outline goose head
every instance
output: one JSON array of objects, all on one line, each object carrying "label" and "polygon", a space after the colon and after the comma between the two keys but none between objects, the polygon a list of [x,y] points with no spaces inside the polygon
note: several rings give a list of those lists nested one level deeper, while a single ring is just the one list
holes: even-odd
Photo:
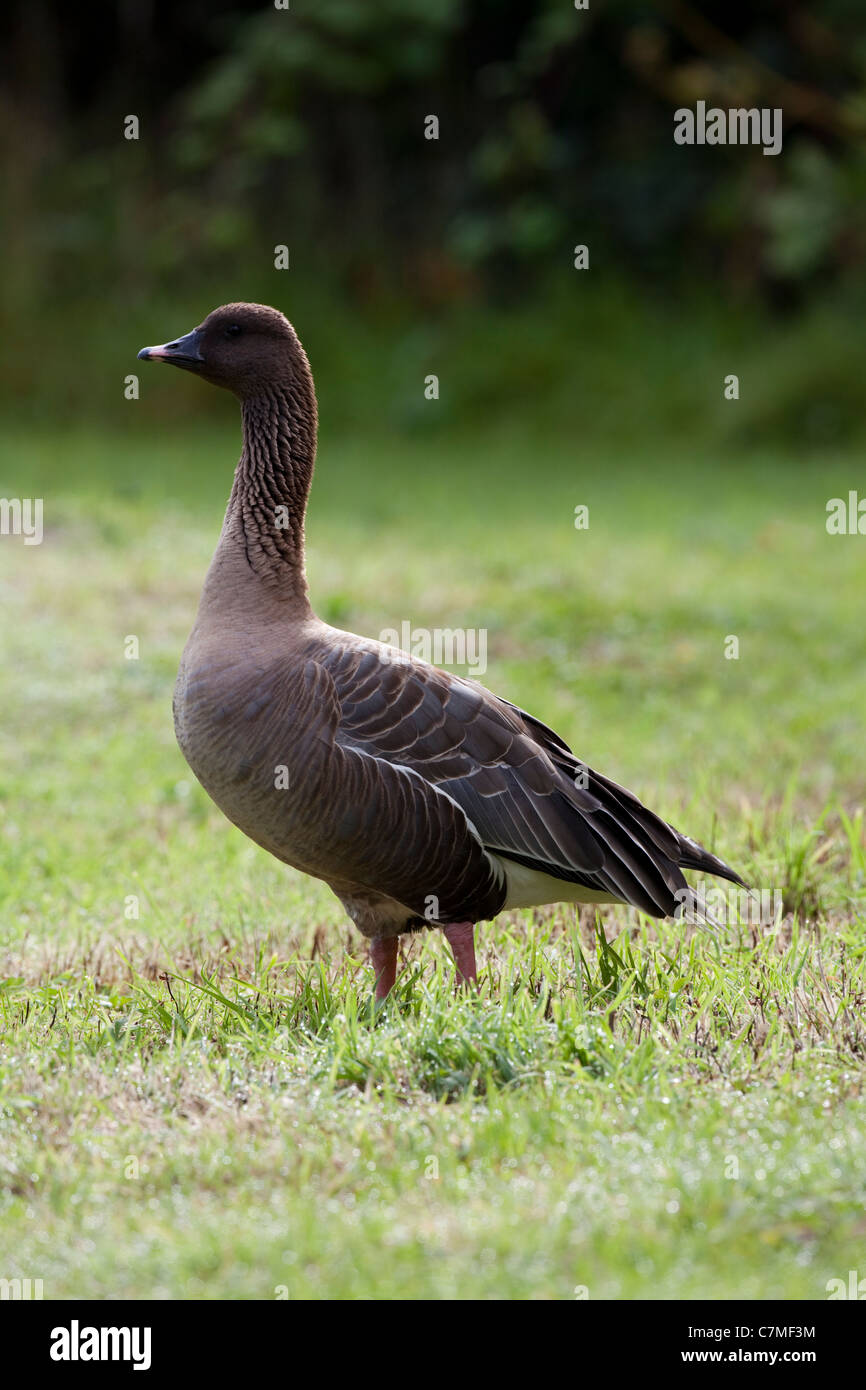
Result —
[{"label": "goose head", "polygon": [[185,335],[160,345],[145,347],[138,352],[138,359],[164,362],[193,373],[216,385],[230,390],[239,398],[244,399],[291,382],[293,376],[308,370],[303,350],[292,326],[282,313],[269,306],[247,303],[236,303],[219,307],[210,313],[200,325]]}]

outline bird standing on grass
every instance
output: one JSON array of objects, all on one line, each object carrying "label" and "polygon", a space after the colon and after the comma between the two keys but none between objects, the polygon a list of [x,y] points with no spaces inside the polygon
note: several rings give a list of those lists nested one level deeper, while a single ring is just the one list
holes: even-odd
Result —
[{"label": "bird standing on grass", "polygon": [[178,742],[195,776],[231,822],[277,858],[328,883],[371,946],[378,1000],[394,985],[399,934],[422,927],[441,927],[453,952],[460,981],[476,980],[474,925],[506,909],[560,902],[629,903],[656,917],[680,915],[691,894],[681,869],[696,869],[743,884],[724,862],[647,810],[633,794],[580,763],[561,738],[532,716],[480,686],[372,640],[331,627],[318,619],[310,606],[304,556],[305,513],[316,451],[317,409],[310,365],[291,323],[272,307],[240,303],[219,307],[187,336],[139,351],[139,358],[170,363],[231,391],[241,400],[243,445],[222,530],[177,678],[173,709]]}]

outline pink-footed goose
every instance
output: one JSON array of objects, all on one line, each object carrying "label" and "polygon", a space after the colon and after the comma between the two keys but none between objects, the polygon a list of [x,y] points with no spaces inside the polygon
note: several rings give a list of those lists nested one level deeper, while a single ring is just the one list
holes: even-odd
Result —
[{"label": "pink-footed goose", "polygon": [[272,307],[244,303],[221,306],[184,338],[139,351],[139,358],[171,363],[235,393],[242,405],[243,445],[219,541],[204,584],[198,614],[182,658],[173,702],[178,742],[194,774],[228,819],[275,857],[328,883],[371,946],[377,998],[385,998],[395,980],[398,934],[422,926],[442,926],[463,981],[475,980],[474,924],[505,909],[559,902],[625,902],[657,917],[676,915],[689,898],[683,867],[743,882],[724,862],[647,810],[630,792],[581,764],[563,741],[540,721],[477,684],[323,623],[310,609],[304,559],[304,519],[316,451],[317,407],[309,363],[291,323]]}]

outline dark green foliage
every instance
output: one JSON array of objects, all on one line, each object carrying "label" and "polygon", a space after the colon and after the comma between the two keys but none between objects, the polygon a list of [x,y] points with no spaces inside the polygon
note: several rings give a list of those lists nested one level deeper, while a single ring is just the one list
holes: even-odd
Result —
[{"label": "dark green foliage", "polygon": [[[65,7],[17,2],[9,15],[8,71],[2,89],[3,203],[14,212],[4,241],[9,323],[35,346],[58,328],[99,345],[98,361],[107,370],[119,330],[162,300],[209,304],[213,297],[338,300],[360,318],[407,314],[429,325],[465,304],[553,300],[575,282],[571,247],[589,244],[593,278],[627,277],[634,293],[669,297],[700,275],[736,302],[790,309],[862,275],[866,36],[859,6],[826,3],[790,14],[768,2],[736,11],[720,1],[700,6],[610,3],[579,12],[561,0],[528,4],[448,0],[322,0],[283,11],[253,3],[184,4],[156,9],[99,6],[72,27]],[[683,148],[673,142],[673,111],[696,102],[784,108],[784,146],[776,158],[751,147]],[[33,389],[25,366],[14,359],[3,387],[13,397]],[[291,247],[290,276],[273,270],[273,246]],[[140,139],[123,139],[126,114],[140,118]],[[440,118],[440,140],[424,140],[426,115]]]}]

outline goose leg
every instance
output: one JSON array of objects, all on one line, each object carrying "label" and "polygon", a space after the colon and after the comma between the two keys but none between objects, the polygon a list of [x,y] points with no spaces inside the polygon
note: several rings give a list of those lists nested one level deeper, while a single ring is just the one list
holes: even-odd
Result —
[{"label": "goose leg", "polygon": [[462,984],[474,984],[477,980],[477,974],[474,941],[474,922],[465,922],[444,925],[443,930],[451,948],[457,969],[458,981]]},{"label": "goose leg", "polygon": [[390,937],[377,937],[372,939],[370,950],[376,981],[375,996],[378,1002],[387,997],[395,981],[398,944],[397,936]]}]

